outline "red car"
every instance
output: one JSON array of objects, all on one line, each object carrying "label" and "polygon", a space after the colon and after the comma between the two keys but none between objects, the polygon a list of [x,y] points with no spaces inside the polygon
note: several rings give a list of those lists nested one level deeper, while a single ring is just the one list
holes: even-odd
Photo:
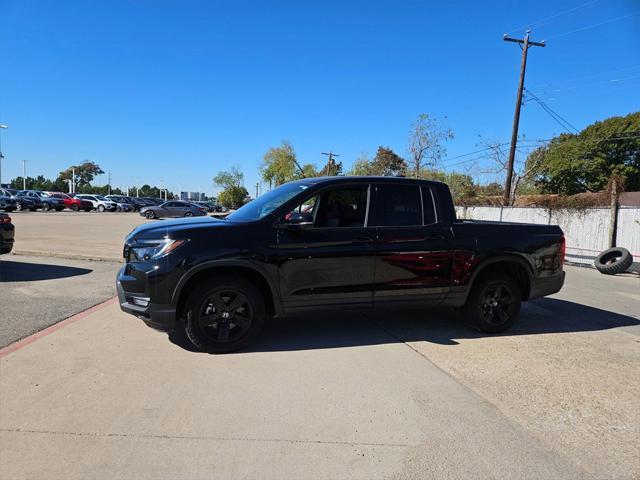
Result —
[{"label": "red car", "polygon": [[91,211],[93,209],[93,205],[91,202],[77,198],[72,197],[64,193],[60,192],[45,192],[50,196],[56,198],[62,199],[64,201],[65,207],[75,211],[83,210],[87,212]]}]

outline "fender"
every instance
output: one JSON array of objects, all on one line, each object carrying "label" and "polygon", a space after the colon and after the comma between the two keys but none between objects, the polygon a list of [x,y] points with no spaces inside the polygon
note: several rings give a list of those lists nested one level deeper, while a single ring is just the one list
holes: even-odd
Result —
[{"label": "fender", "polygon": [[[522,266],[528,277],[530,289],[534,279],[534,272],[531,263],[527,260],[525,255],[517,252],[496,255],[485,258],[473,267],[473,272],[467,283],[459,287],[452,288],[450,294],[447,298],[445,303],[456,306],[460,306],[466,303],[467,298],[470,293],[477,278],[487,267],[500,262],[507,262],[516,263]],[[528,298],[530,291],[524,292]]]},{"label": "fender", "polygon": [[239,267],[251,269],[263,278],[269,287],[272,296],[276,315],[281,316],[285,313],[282,306],[278,281],[274,280],[273,276],[264,266],[248,260],[238,259],[221,259],[205,261],[190,269],[181,277],[176,286],[172,295],[172,303],[176,305],[185,284],[196,274],[205,270],[218,267]]}]

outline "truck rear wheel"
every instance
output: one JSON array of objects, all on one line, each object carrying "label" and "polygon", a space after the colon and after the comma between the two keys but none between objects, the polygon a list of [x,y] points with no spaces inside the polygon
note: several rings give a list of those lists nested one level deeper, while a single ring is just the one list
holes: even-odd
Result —
[{"label": "truck rear wheel", "polygon": [[186,335],[194,345],[204,351],[211,353],[226,353],[239,350],[253,342],[262,329],[265,317],[265,311],[264,300],[260,291],[252,284],[243,278],[236,276],[226,275],[216,277],[194,289],[187,299],[183,313]]},{"label": "truck rear wheel", "polygon": [[475,282],[463,308],[464,317],[469,326],[483,333],[498,333],[506,330],[513,325],[519,314],[522,300],[522,294],[516,281],[508,275],[500,273],[493,273],[478,278]]}]

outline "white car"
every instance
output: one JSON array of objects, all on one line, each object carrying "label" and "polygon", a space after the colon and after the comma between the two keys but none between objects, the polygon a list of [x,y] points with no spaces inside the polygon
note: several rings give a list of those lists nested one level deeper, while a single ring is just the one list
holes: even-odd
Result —
[{"label": "white car", "polygon": [[95,209],[101,212],[108,211],[116,211],[118,208],[118,204],[100,195],[79,194],[75,197],[82,199],[90,201]]}]

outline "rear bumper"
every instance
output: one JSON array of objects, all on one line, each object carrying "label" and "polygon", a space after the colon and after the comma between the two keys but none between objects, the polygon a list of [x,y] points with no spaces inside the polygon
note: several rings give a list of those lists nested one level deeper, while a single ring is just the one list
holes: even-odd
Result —
[{"label": "rear bumper", "polygon": [[13,224],[9,223],[10,224],[2,224],[0,227],[0,254],[6,254],[11,252],[13,247],[14,241],[14,236],[15,228]]},{"label": "rear bumper", "polygon": [[124,267],[122,267],[117,276],[116,287],[121,310],[139,318],[148,326],[157,330],[166,331],[171,331],[174,329],[176,320],[176,309],[174,305],[168,304],[157,304],[149,303],[145,306],[135,304],[134,301],[139,301],[146,298],[137,293],[126,292],[122,285],[121,278],[124,274]]},{"label": "rear bumper", "polygon": [[549,277],[543,277],[534,279],[531,287],[531,291],[529,296],[529,300],[546,296],[556,293],[561,290],[565,280],[566,273],[562,270],[559,274]]}]

